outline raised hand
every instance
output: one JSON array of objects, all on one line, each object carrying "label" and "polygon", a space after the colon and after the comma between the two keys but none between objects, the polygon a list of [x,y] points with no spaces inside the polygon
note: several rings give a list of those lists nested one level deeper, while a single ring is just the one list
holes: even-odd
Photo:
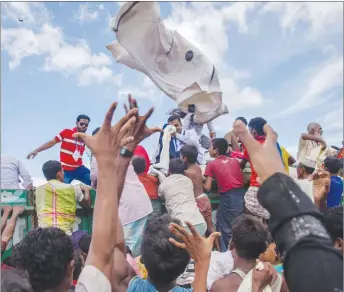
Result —
[{"label": "raised hand", "polygon": [[[136,118],[136,122],[134,126],[128,134],[129,135],[134,137],[134,141],[128,144],[127,147],[130,151],[133,151],[139,143],[151,135],[157,132],[162,132],[163,130],[162,129],[158,127],[152,128],[148,128],[146,124],[146,122],[152,114],[155,108],[151,107],[148,112],[144,115],[140,117],[137,111]],[[133,97],[129,94],[128,96],[129,110],[127,105],[125,103],[124,107],[127,114],[130,110],[138,109],[138,105],[136,100],[132,98]]]},{"label": "raised hand", "polygon": [[196,230],[193,225],[189,222],[185,222],[190,230],[191,234],[178,224],[172,223],[169,227],[170,231],[180,240],[184,242],[182,243],[179,242],[170,237],[169,241],[177,247],[187,250],[191,257],[195,262],[202,262],[210,260],[211,253],[214,245],[215,240],[222,234],[218,232],[212,233],[208,238],[202,237]]},{"label": "raised hand", "polygon": [[260,179],[260,183],[262,183],[269,177],[278,172],[286,174],[286,172],[276,145],[277,139],[277,134],[267,123],[264,127],[264,131],[266,135],[266,141],[262,144],[255,140],[253,136],[249,132],[245,124],[239,120],[235,120],[233,128],[235,135],[237,135],[244,145],[248,152],[250,157],[250,160]]},{"label": "raised hand", "polygon": [[120,147],[134,141],[134,139],[131,135],[127,135],[128,133],[135,124],[136,120],[135,115],[137,115],[138,109],[133,109],[127,112],[127,113],[116,125],[112,126],[111,124],[114,112],[117,106],[117,102],[114,102],[110,107],[106,115],[103,123],[98,133],[94,136],[90,136],[84,133],[77,132],[73,136],[82,140],[91,151],[93,155],[97,158],[97,162],[101,159],[114,161],[117,158]]}]

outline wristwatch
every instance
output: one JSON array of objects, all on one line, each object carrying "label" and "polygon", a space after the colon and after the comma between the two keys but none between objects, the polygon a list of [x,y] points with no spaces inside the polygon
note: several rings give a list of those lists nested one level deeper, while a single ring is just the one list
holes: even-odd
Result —
[{"label": "wristwatch", "polygon": [[125,147],[121,147],[119,154],[124,157],[130,158],[132,157],[134,153],[128,150],[129,149]]}]

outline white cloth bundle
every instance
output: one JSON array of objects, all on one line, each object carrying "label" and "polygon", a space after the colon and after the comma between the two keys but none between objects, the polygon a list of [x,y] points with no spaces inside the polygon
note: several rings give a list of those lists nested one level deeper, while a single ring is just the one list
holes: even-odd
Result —
[{"label": "white cloth bundle", "polygon": [[223,114],[228,113],[228,109],[222,102],[222,94],[217,73],[215,67],[202,51],[185,39],[177,32],[166,28],[160,17],[159,4],[155,2],[128,2],[121,7],[112,28],[116,33],[117,41],[107,46],[115,58],[117,62],[146,74],[153,82],[159,88],[168,96],[177,102],[179,108],[186,112],[190,104],[196,104],[195,121],[204,124]]}]

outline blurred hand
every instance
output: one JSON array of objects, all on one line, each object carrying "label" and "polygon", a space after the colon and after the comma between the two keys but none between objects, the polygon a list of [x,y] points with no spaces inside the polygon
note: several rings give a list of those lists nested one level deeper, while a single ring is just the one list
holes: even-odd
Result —
[{"label": "blurred hand", "polygon": [[137,109],[133,109],[128,112],[123,118],[121,118],[117,124],[113,126],[111,124],[113,116],[117,106],[115,101],[110,107],[105,116],[103,124],[100,129],[97,135],[91,136],[80,132],[73,134],[73,137],[81,139],[91,151],[94,156],[96,157],[98,164],[103,161],[114,163],[118,155],[121,146],[125,145],[131,142],[135,139],[131,136],[127,136],[128,132],[132,129],[135,124],[136,120],[135,116],[138,112]]},{"label": "blurred hand", "polygon": [[152,106],[149,110],[145,115],[141,116],[139,116],[138,111],[138,105],[136,100],[132,98],[133,97],[129,94],[128,96],[129,110],[127,105],[125,103],[124,107],[127,114],[128,113],[130,108],[130,110],[137,109],[136,120],[136,122],[131,130],[126,134],[134,137],[134,141],[128,144],[127,147],[130,151],[134,151],[137,145],[145,139],[157,132],[163,132],[162,128],[157,127],[153,128],[148,128],[146,124],[146,122],[150,117],[155,109]]},{"label": "blurred hand", "polygon": [[8,215],[12,212],[13,208],[12,206],[8,205],[4,205],[2,208],[5,216],[5,214]]},{"label": "blurred hand", "polygon": [[256,292],[261,291],[268,285],[272,285],[271,284],[273,277],[276,272],[270,263],[258,261],[255,268],[253,268],[252,279],[252,292]]},{"label": "blurred hand", "polygon": [[169,241],[177,247],[187,250],[191,257],[195,262],[200,262],[209,261],[214,244],[215,240],[222,234],[218,232],[212,233],[208,238],[202,237],[196,230],[193,225],[189,222],[185,222],[192,233],[187,232],[183,227],[177,224],[173,223],[169,226],[170,231],[180,240],[184,242],[182,243],[179,242],[170,237]]},{"label": "blurred hand", "polygon": [[284,168],[281,157],[276,145],[277,141],[277,134],[267,123],[264,127],[264,131],[266,135],[266,141],[262,144],[255,140],[253,136],[249,132],[245,124],[241,120],[235,121],[233,126],[235,135],[237,135],[244,145],[249,154],[251,162],[253,166],[259,177],[261,184],[268,178],[277,172],[286,174],[285,168]]},{"label": "blurred hand", "polygon": [[31,159],[35,158],[38,153],[37,151],[33,151],[29,153],[27,157],[28,160]]},{"label": "blurred hand", "polygon": [[13,209],[13,216],[18,216],[22,214],[25,210],[25,206],[19,205],[21,206],[14,206]]}]

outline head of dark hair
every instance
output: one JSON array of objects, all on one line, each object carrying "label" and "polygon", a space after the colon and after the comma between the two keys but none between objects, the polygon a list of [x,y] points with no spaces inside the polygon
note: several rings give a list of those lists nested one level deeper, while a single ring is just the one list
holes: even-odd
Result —
[{"label": "head of dark hair", "polygon": [[181,224],[178,220],[173,219],[167,215],[163,215],[150,221],[147,226],[143,236],[142,249],[142,259],[148,272],[149,277],[154,283],[167,284],[177,279],[185,270],[190,260],[189,254],[185,250],[175,246],[169,242],[169,237],[179,241],[170,231],[169,228],[170,223]]},{"label": "head of dark hair", "polygon": [[264,119],[260,117],[256,117],[256,118],[251,119],[248,125],[249,128],[256,131],[257,135],[262,136],[266,135],[265,134],[263,129],[265,124],[267,124],[267,121]]},{"label": "head of dark hair", "polygon": [[328,208],[324,216],[324,225],[327,231],[331,237],[333,241],[334,241],[339,238],[339,239],[343,239],[343,206],[337,206],[339,207]]},{"label": "head of dark hair", "polygon": [[176,115],[173,115],[168,118],[168,123],[172,122],[173,121],[178,120],[181,124],[181,120],[180,117]]},{"label": "head of dark hair", "polygon": [[1,273],[1,291],[12,292],[12,291],[21,292],[29,292],[33,291],[30,284],[28,280],[25,276],[25,272],[20,270],[14,269],[10,270],[2,270]]},{"label": "head of dark hair", "polygon": [[97,134],[99,132],[100,128],[101,127],[98,127],[95,129],[94,130],[92,133],[93,136]]},{"label": "head of dark hair", "polygon": [[82,114],[78,116],[76,122],[78,122],[82,119],[88,120],[90,123],[91,120],[89,116],[84,114]]},{"label": "head of dark hair", "polygon": [[22,267],[28,272],[30,283],[34,291],[38,291],[53,290],[63,283],[68,275],[69,265],[74,257],[74,248],[71,240],[65,232],[58,228],[50,227],[52,228],[37,228],[30,231],[21,242],[19,250],[21,263]]},{"label": "head of dark hair", "polygon": [[83,236],[79,239],[78,245],[82,252],[85,252],[83,253],[88,254],[91,242],[91,235],[87,234]]},{"label": "head of dark hair", "polygon": [[259,221],[256,217],[249,215],[243,214],[245,215],[238,216],[233,225],[233,233],[232,242],[238,255],[243,258],[247,260],[254,260],[258,258],[260,254],[266,251],[267,245],[268,235],[268,231],[261,221]]},{"label": "head of dark hair", "polygon": [[186,165],[182,159],[178,158],[174,158],[170,160],[169,166],[169,170],[170,174],[184,174],[184,173],[186,169]]},{"label": "head of dark hair", "polygon": [[303,168],[305,170],[306,174],[311,175],[315,170],[315,168],[309,167],[303,164],[304,163],[299,163],[298,167]]},{"label": "head of dark hair", "polygon": [[239,117],[235,120],[239,120],[242,121],[247,127],[248,122],[247,122],[246,118],[242,117]]},{"label": "head of dark hair", "polygon": [[74,252],[74,260],[75,264],[73,274],[73,281],[78,280],[84,265],[82,254],[82,251],[79,249],[75,249]]},{"label": "head of dark hair", "polygon": [[198,154],[198,150],[196,146],[192,145],[185,145],[181,148],[180,152],[183,158],[186,158],[188,163],[193,164],[195,164],[197,161]]},{"label": "head of dark hair", "polygon": [[140,174],[144,172],[146,168],[146,162],[144,158],[140,156],[135,156],[132,158],[132,162],[134,170],[136,174]]},{"label": "head of dark hair", "polygon": [[228,148],[228,141],[226,139],[222,138],[216,138],[212,140],[212,143],[213,149],[218,151],[219,155],[226,155]]},{"label": "head of dark hair", "polygon": [[52,160],[50,160],[43,164],[42,169],[44,175],[47,181],[52,180],[57,178],[57,174],[62,171],[62,166],[60,162],[58,161]]},{"label": "head of dark hair", "polygon": [[328,156],[330,157],[326,157],[326,159],[324,161],[324,165],[327,170],[328,171],[332,174],[338,174],[339,171],[341,167],[341,164],[340,159],[337,158],[333,156]]}]

